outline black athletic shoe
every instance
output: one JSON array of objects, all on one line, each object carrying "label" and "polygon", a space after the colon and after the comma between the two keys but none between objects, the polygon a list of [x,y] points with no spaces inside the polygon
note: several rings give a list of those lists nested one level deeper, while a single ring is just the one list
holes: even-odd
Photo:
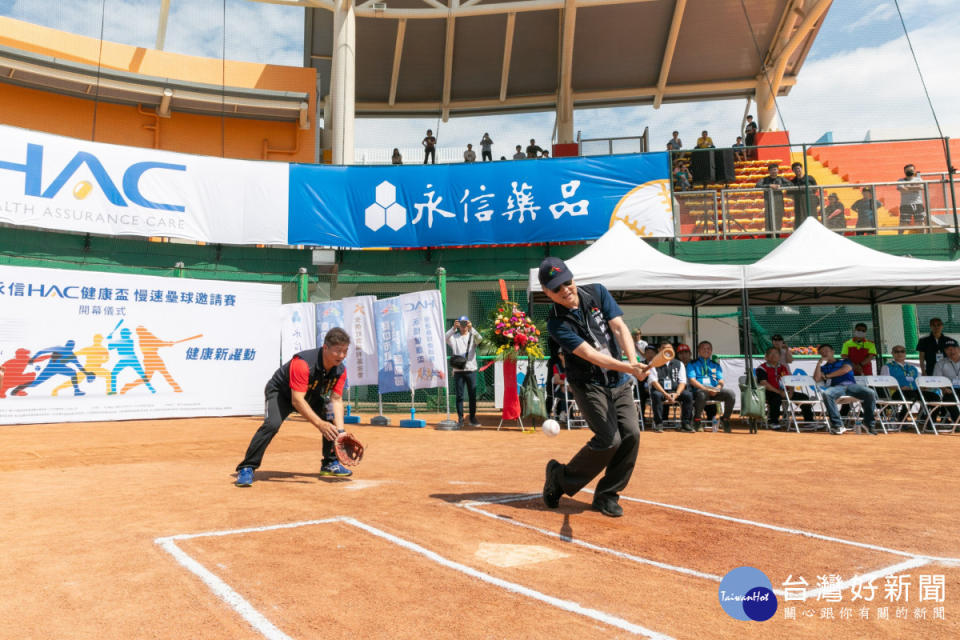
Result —
[{"label": "black athletic shoe", "polygon": [[695,432],[695,430],[691,424],[687,423],[683,423],[680,428],[680,431],[691,433]]},{"label": "black athletic shoe", "polygon": [[656,433],[662,433],[664,430],[662,426],[663,425],[654,425],[653,430]]},{"label": "black athletic shoe", "polygon": [[557,461],[552,459],[546,464],[545,482],[542,495],[544,504],[549,508],[553,509],[558,507],[562,494],[562,490],[557,473],[562,470],[562,465]]},{"label": "black athletic shoe", "polygon": [[601,500],[594,501],[591,507],[595,510],[600,512],[604,515],[610,517],[621,517],[623,514],[623,509],[616,501],[610,500]]},{"label": "black athletic shoe", "polygon": [[866,426],[866,430],[869,435],[878,435],[878,432],[875,427],[871,426]]}]

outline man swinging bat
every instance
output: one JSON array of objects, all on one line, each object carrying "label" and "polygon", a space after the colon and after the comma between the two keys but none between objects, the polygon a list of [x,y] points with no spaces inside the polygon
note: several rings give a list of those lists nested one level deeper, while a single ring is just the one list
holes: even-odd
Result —
[{"label": "man swinging bat", "polygon": [[[277,370],[267,384],[265,390],[266,409],[264,421],[253,437],[242,462],[238,463],[236,485],[242,487],[251,486],[254,480],[254,470],[259,467],[267,447],[288,415],[295,410],[323,434],[323,459],[320,475],[345,477],[353,474],[337,460],[335,443],[343,427],[344,410],[342,396],[347,376],[343,362],[347,355],[350,342],[348,334],[342,328],[332,328],[327,332],[322,348],[302,351]],[[332,423],[320,416],[326,416],[328,403],[332,409]]]},{"label": "man swinging bat", "polygon": [[603,476],[597,485],[592,506],[606,516],[619,517],[623,512],[618,495],[628,484],[637,459],[639,444],[638,414],[634,404],[633,377],[643,381],[651,367],[659,366],[657,357],[650,364],[637,363],[633,339],[622,317],[623,313],[606,288],[599,284],[578,287],[571,272],[562,260],[552,257],[544,259],[539,268],[539,281],[544,292],[554,304],[549,312],[547,326],[551,338],[559,344],[565,360],[567,380],[579,409],[594,436],[566,465],[550,459],[546,468],[546,479],[542,495],[546,507],[557,508],[563,493],[573,496],[603,471]]}]

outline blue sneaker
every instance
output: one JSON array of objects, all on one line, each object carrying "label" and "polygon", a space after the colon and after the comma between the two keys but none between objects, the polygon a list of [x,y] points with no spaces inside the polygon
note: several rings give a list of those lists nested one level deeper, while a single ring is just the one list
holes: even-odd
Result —
[{"label": "blue sneaker", "polygon": [[248,487],[252,485],[254,481],[254,471],[252,467],[243,467],[238,471],[237,476],[236,485],[240,487]]},{"label": "blue sneaker", "polygon": [[352,471],[348,469],[335,459],[334,461],[323,464],[319,473],[320,476],[328,476],[347,477],[352,475]]}]

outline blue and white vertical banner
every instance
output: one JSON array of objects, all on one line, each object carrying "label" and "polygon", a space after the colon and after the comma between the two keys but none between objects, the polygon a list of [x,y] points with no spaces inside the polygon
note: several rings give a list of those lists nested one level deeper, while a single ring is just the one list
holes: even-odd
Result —
[{"label": "blue and white vertical banner", "polygon": [[380,393],[385,393],[410,390],[409,377],[409,361],[405,335],[403,314],[397,297],[378,300],[374,303],[375,324],[378,349],[378,385]]},{"label": "blue and white vertical banner", "polygon": [[353,247],[413,247],[555,242],[598,238],[617,221],[622,221],[640,237],[671,237],[674,233],[667,156],[665,152],[603,157],[586,157],[444,165],[386,167],[290,165],[288,243]]},{"label": "blue and white vertical banner", "polygon": [[294,303],[281,306],[281,341],[280,358],[281,364],[288,361],[299,352],[317,347],[316,325],[315,318],[316,307],[314,303]]},{"label": "blue and white vertical banner", "polygon": [[351,337],[351,343],[346,362],[349,383],[353,386],[378,384],[378,362],[376,332],[374,326],[374,308],[375,296],[356,296],[342,299],[343,313],[343,327]]},{"label": "blue and white vertical banner", "polygon": [[259,414],[263,409],[263,387],[280,362],[277,328],[280,323],[281,286],[65,270],[0,266],[0,361],[6,373],[0,388],[0,424]]},{"label": "blue and white vertical banner", "polygon": [[440,292],[436,289],[404,294],[397,297],[403,313],[407,356],[409,364],[409,384],[412,389],[440,387],[446,385],[446,352],[443,327]]},{"label": "blue and white vertical banner", "polygon": [[0,222],[54,230],[111,235],[167,236],[199,241],[239,244],[286,244],[288,220],[288,165],[283,163],[229,159],[99,143],[0,125]]},{"label": "blue and white vertical banner", "polygon": [[336,300],[317,303],[315,305],[316,310],[315,314],[316,320],[316,344],[321,346],[328,331],[333,328],[344,328],[343,309],[342,301]]}]

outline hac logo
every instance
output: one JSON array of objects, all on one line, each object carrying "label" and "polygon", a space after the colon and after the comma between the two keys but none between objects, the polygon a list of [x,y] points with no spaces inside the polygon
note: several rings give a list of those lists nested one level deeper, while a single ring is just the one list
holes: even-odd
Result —
[{"label": "hac logo", "polygon": [[[144,208],[180,212],[185,212],[185,207],[180,205],[152,202],[142,195],[139,188],[141,178],[147,171],[160,169],[186,172],[186,165],[155,162],[140,162],[130,165],[124,172],[121,183],[123,194],[117,187],[98,158],[91,153],[78,151],[46,189],[42,189],[43,157],[43,145],[27,144],[26,162],[22,164],[6,161],[0,161],[0,169],[23,172],[25,176],[24,194],[28,196],[52,199],[58,194],[67,182],[82,165],[86,164],[98,184],[110,202],[116,206],[124,207],[128,206],[128,201]],[[82,181],[73,188],[73,195],[78,199],[84,199],[93,187],[88,181]]]}]

